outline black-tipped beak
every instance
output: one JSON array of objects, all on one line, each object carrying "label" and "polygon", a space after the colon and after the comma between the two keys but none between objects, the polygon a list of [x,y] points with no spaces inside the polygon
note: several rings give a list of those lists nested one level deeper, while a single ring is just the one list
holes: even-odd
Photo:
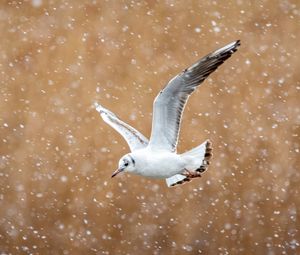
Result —
[{"label": "black-tipped beak", "polygon": [[113,173],[111,177],[112,179],[114,177],[125,169],[121,168],[119,169],[118,169],[115,171]]}]

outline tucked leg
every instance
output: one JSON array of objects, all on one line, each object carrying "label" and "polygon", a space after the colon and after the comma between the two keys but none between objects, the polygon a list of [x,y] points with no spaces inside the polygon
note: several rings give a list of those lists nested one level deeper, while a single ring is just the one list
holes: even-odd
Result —
[{"label": "tucked leg", "polygon": [[186,169],[185,169],[183,173],[182,174],[186,176],[188,178],[194,178],[201,177],[201,173],[198,171],[190,171]]}]

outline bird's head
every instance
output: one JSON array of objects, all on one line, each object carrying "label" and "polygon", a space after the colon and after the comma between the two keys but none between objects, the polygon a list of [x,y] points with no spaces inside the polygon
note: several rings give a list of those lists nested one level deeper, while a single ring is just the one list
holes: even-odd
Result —
[{"label": "bird's head", "polygon": [[111,177],[113,177],[120,173],[125,171],[126,172],[130,172],[135,170],[135,161],[132,155],[130,153],[125,155],[120,159],[118,167],[119,168],[115,171],[114,171]]}]

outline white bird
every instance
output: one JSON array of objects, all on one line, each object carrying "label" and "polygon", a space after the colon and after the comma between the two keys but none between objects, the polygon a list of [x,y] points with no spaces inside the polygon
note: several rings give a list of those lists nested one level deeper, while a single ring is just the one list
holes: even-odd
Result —
[{"label": "white bird", "polygon": [[212,152],[211,142],[208,140],[193,149],[182,154],[177,154],[176,150],[182,114],[186,103],[191,94],[208,76],[212,72],[235,52],[240,45],[240,41],[237,40],[213,52],[202,58],[190,67],[186,69],[169,81],[165,88],[156,97],[154,103],[152,127],[150,141],[137,130],[122,121],[114,114],[100,105],[95,103],[96,110],[99,112],[104,121],[114,128],[118,132],[122,135],[129,145],[131,152],[123,156],[119,162],[118,169],[111,175],[113,177],[122,172],[128,172],[143,176],[157,178],[165,178],[169,187],[189,181],[193,178],[201,177],[201,173],[205,171],[210,163]]}]

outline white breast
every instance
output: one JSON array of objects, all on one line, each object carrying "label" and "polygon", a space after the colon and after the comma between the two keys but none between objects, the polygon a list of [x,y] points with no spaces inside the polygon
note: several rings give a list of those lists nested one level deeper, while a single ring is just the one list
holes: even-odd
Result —
[{"label": "white breast", "polygon": [[148,177],[159,178],[167,178],[181,172],[184,168],[184,162],[180,155],[173,153],[165,151],[153,151],[146,148],[138,151],[134,154],[136,162],[136,169],[133,173],[144,176]]}]

